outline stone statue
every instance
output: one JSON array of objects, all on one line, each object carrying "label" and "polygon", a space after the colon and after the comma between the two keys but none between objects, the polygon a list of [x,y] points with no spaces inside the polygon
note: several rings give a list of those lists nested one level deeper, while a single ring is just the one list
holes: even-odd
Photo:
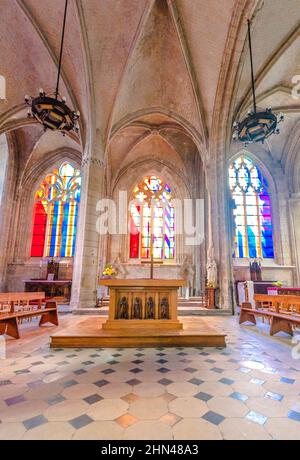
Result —
[{"label": "stone statue", "polygon": [[163,298],[160,305],[161,309],[161,319],[169,319],[169,303],[167,298]]},{"label": "stone statue", "polygon": [[[49,262],[48,260],[47,269],[47,279],[50,279],[52,274],[52,280],[58,280],[59,267],[59,263],[54,261],[53,257]],[[49,276],[50,274],[50,278]]]},{"label": "stone statue", "polygon": [[122,297],[122,298],[119,304],[119,310],[118,319],[127,319],[129,318],[128,311],[128,302],[126,297]]},{"label": "stone statue", "polygon": [[137,298],[135,298],[135,300],[133,308],[133,319],[141,319],[141,312],[142,310],[141,299]]},{"label": "stone statue", "polygon": [[147,310],[146,315],[147,319],[154,319],[154,302],[152,297],[149,297],[148,301],[147,302]]},{"label": "stone statue", "polygon": [[261,260],[259,259],[253,259],[255,260],[251,263],[250,261],[250,268],[251,280],[254,281],[262,281],[262,275],[261,264]]},{"label": "stone statue", "polygon": [[207,273],[207,284],[208,286],[216,288],[218,285],[218,269],[217,264],[214,258],[214,248],[210,247],[208,251]]},{"label": "stone statue", "polygon": [[193,284],[195,272],[194,265],[192,264],[191,257],[187,255],[185,255],[183,262],[180,268],[180,276],[187,281],[187,285],[185,295],[186,300],[190,299],[189,298],[189,292],[190,288],[193,288]]}]

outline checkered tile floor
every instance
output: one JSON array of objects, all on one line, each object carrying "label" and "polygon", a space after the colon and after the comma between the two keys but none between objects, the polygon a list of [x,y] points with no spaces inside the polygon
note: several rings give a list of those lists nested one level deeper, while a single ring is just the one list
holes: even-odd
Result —
[{"label": "checkered tile floor", "polygon": [[[238,327],[237,318],[211,318],[212,325],[228,332],[228,347],[224,349],[209,348],[95,349],[50,350],[48,345],[49,329],[44,330],[37,340],[31,331],[31,342],[25,338],[18,342],[8,342],[8,358],[0,361],[0,439],[180,439],[300,439],[300,360],[293,359],[291,338],[269,338],[263,328]],[[69,317],[68,321],[78,321],[76,317]],[[62,316],[62,323],[68,320]]]}]

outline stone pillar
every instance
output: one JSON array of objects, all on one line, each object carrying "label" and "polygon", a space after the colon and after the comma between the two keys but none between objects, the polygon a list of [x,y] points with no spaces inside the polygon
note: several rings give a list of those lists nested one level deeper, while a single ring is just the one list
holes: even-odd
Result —
[{"label": "stone pillar", "polygon": [[105,172],[104,163],[98,151],[97,154],[93,152],[84,156],[82,164],[82,182],[81,199],[77,232],[76,248],[74,262],[72,293],[71,306],[75,311],[81,308],[92,308],[96,306],[99,264],[99,240],[100,236],[96,230],[96,226],[98,215],[96,209],[98,200],[102,198],[104,194],[104,182]]},{"label": "stone pillar", "polygon": [[296,195],[289,199],[289,204],[291,224],[291,237],[293,249],[294,258],[294,262],[296,267],[296,271],[295,282],[298,287],[300,284],[300,196]]},{"label": "stone pillar", "polygon": [[17,169],[15,164],[13,152],[11,152],[11,159],[9,153],[9,146],[5,134],[0,137],[0,166],[1,170],[0,177],[0,292],[7,291],[7,266],[12,256],[12,252],[13,248],[10,243],[12,238],[14,226],[12,226],[13,218],[17,212],[17,208],[15,200],[15,194],[17,173]]},{"label": "stone pillar", "polygon": [[218,276],[219,298],[218,307],[221,309],[232,309],[233,304],[232,293],[232,257],[231,250],[232,244],[230,240],[229,222],[227,209],[228,207],[228,192],[226,186],[227,182],[226,169],[223,164],[216,165],[214,161],[206,165],[206,178],[208,198],[208,225],[207,262],[213,249],[215,261],[217,265]]}]

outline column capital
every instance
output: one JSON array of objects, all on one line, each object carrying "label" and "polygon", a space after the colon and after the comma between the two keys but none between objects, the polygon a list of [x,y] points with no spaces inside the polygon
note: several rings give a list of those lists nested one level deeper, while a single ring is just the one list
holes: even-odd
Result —
[{"label": "column capital", "polygon": [[105,160],[96,157],[89,153],[85,155],[84,155],[82,159],[82,165],[81,163],[82,168],[92,165],[97,166],[101,168],[103,168],[107,165],[106,164]]}]

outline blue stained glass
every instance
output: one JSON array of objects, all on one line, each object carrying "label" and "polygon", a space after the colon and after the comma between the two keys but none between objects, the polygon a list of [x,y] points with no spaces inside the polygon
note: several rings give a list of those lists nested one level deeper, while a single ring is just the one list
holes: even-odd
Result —
[{"label": "blue stained glass", "polygon": [[239,231],[237,235],[238,243],[238,250],[240,255],[239,256],[239,257],[243,257],[243,237],[241,233]]},{"label": "blue stained glass", "polygon": [[268,183],[262,175],[260,170],[254,165],[252,161],[242,156],[241,156],[231,164],[229,170],[229,184],[236,207],[234,213],[235,225],[236,235],[235,233],[236,245],[235,256],[241,258],[246,257],[255,258],[259,257],[270,258],[274,258],[273,233],[270,198],[268,192]]},{"label": "blue stained glass", "polygon": [[64,211],[64,214],[62,228],[62,232],[61,251],[61,257],[65,257],[67,243],[68,229],[68,221],[69,213],[70,203],[66,203]]},{"label": "blue stained glass", "polygon": [[52,227],[50,245],[50,256],[53,257],[55,256],[55,246],[57,233],[58,215],[59,202],[54,202],[53,207],[53,214]]}]

